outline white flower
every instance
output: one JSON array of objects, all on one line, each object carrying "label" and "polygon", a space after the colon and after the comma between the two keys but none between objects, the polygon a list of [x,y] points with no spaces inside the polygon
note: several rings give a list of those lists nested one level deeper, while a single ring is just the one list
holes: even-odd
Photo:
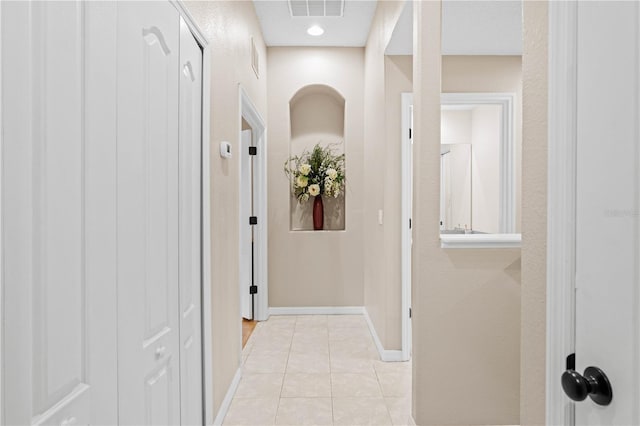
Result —
[{"label": "white flower", "polygon": [[334,182],[333,192],[334,190],[334,197],[337,198],[339,196],[340,192],[340,184],[336,182],[335,184]]},{"label": "white flower", "polygon": [[301,164],[299,168],[300,173],[301,173],[306,176],[310,173],[311,169],[311,166],[308,164]]},{"label": "white flower", "polygon": [[296,180],[296,183],[298,187],[303,188],[307,186],[308,184],[308,179],[307,177],[303,175],[299,175]]},{"label": "white flower", "polygon": [[309,186],[308,190],[310,195],[312,196],[316,196],[320,194],[320,186],[317,184],[313,184]]},{"label": "white flower", "polygon": [[301,197],[300,199],[300,203],[304,203],[304,202],[308,201],[309,197],[309,194],[308,193],[304,193]]},{"label": "white flower", "polygon": [[332,168],[328,168],[330,169],[327,169],[326,174],[331,180],[335,180],[338,174],[336,170]]}]

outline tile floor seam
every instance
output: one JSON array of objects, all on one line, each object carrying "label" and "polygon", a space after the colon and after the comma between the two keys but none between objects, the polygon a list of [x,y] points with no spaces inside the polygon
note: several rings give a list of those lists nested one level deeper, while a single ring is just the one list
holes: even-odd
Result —
[{"label": "tile floor seam", "polygon": [[[260,397],[233,396],[238,403],[226,424],[284,424],[295,425],[312,423],[317,424],[341,424],[360,425],[381,422],[385,424],[410,424],[410,408],[403,408],[404,404],[410,405],[410,394],[403,385],[411,371],[398,363],[381,363],[377,353],[362,350],[363,346],[370,346],[371,332],[356,316],[331,317],[317,316],[287,318],[274,316],[274,320],[260,323],[251,337],[242,358],[255,366],[262,366],[263,372],[249,374],[246,389],[259,390]],[[285,371],[280,374],[276,369],[278,362],[277,358],[260,358],[270,351],[281,352]],[[325,356],[328,362],[327,370],[315,372]],[[266,379],[270,373],[275,378],[282,377],[278,387],[273,387],[274,381]],[[295,348],[297,357],[291,365],[296,372],[288,372]],[[340,386],[342,397],[336,397],[334,386]],[[369,390],[360,395],[359,387],[364,385]],[[388,393],[394,397],[385,397],[384,385]],[[345,389],[343,385],[350,385],[351,390]],[[333,379],[339,374],[339,382]],[[269,385],[273,391],[269,395]],[[256,388],[254,382],[262,387]]]},{"label": "tile floor seam", "polygon": [[277,422],[279,412],[282,399],[282,394],[287,373],[291,351],[291,349],[293,342],[293,337],[295,334],[298,318],[294,316],[293,331],[287,353],[287,359],[285,365],[282,382],[280,389],[280,392],[278,396],[278,404],[273,422],[274,426]]}]

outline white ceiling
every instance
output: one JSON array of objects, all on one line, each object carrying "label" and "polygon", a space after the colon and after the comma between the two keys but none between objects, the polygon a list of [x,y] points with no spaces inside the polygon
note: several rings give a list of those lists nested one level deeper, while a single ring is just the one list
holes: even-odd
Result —
[{"label": "white ceiling", "polygon": [[[291,17],[288,0],[254,0],[255,9],[262,28],[264,40],[267,46],[327,46],[360,47],[365,45],[376,7],[376,0],[345,0],[343,17]],[[308,27],[315,24],[319,25],[326,31],[322,36],[316,37],[308,35],[306,31]]]},{"label": "white ceiling", "polygon": [[[517,0],[444,0],[442,8],[442,54],[447,55],[522,55],[522,2]],[[412,2],[408,1],[402,13],[386,51],[390,55],[411,55],[413,44],[413,19]]]},{"label": "white ceiling", "polygon": [[[522,0],[443,0],[442,13],[442,54],[447,55],[522,55]],[[343,17],[292,17],[288,0],[253,0],[262,29],[265,42],[269,46],[365,46],[376,6],[376,0],[345,0]],[[386,51],[388,55],[411,55],[413,40],[413,20],[412,1],[407,1]],[[307,28],[315,23],[325,29],[325,33],[317,38],[306,34]]]}]

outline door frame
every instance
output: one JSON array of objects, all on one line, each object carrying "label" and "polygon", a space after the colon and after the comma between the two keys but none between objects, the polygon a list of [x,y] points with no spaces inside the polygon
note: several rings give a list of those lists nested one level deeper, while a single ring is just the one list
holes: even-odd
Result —
[{"label": "door frame", "polygon": [[201,310],[202,384],[202,394],[203,420],[205,424],[213,424],[216,413],[214,405],[212,353],[213,349],[212,334],[212,322],[211,253],[211,232],[210,151],[211,87],[211,61],[210,44],[182,0],[169,0],[176,8],[188,27],[202,51],[202,90],[201,145],[201,210],[199,219],[201,223]]},{"label": "door frame", "polygon": [[410,189],[412,181],[411,170],[411,164],[412,158],[409,146],[411,138],[410,134],[413,99],[413,94],[406,92],[401,94],[401,199],[402,212],[401,227],[401,278],[402,282],[401,299],[401,324],[402,342],[401,353],[402,361],[408,361],[411,356],[412,337],[410,312],[411,306],[411,277],[411,246],[412,230],[410,226],[410,219],[413,215],[411,207],[412,194]]},{"label": "door frame", "polygon": [[565,397],[560,385],[560,378],[566,367],[566,356],[575,352],[575,293],[576,259],[577,137],[577,2],[549,2],[549,46],[548,129],[547,261],[546,374],[546,423],[557,425],[574,425],[575,405]]},{"label": "door frame", "polygon": [[[268,285],[267,240],[268,236],[267,183],[267,135],[265,123],[247,92],[242,86],[238,84],[239,100],[238,129],[238,146],[241,146],[242,130],[242,118],[251,126],[253,143],[257,150],[257,154],[254,159],[254,168],[253,172],[256,176],[257,185],[254,196],[254,214],[259,219],[255,226],[257,244],[255,244],[255,260],[254,264],[259,278],[258,291],[255,295],[255,307],[254,320],[263,321],[269,319],[268,298]],[[247,218],[242,216],[241,202],[239,198],[239,226],[246,225]],[[238,284],[238,307],[240,313],[242,308],[242,301],[241,286]],[[242,162],[238,159],[239,164],[238,171],[238,182],[240,182]],[[239,320],[239,333],[242,334],[242,324]],[[242,339],[240,339],[240,355],[242,352]],[[240,245],[238,249],[239,257],[241,254]],[[239,158],[244,153],[238,153]],[[239,236],[241,231],[238,227]],[[238,268],[242,267],[239,262]]]},{"label": "door frame", "polygon": [[[4,313],[4,291],[5,287],[4,270],[4,219],[4,190],[3,192],[4,185],[3,176],[4,170],[3,166],[4,162],[4,135],[2,102],[3,96],[2,72],[3,68],[2,59],[2,42],[0,41],[0,318],[2,319],[0,322],[0,423],[5,424],[4,397],[5,393],[4,384]],[[0,4],[0,40],[2,31],[2,4]]]}]

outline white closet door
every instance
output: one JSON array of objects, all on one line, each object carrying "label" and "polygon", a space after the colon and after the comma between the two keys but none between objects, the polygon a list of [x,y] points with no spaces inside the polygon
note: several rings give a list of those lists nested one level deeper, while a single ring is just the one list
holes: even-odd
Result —
[{"label": "white closet door", "polygon": [[[115,160],[114,127],[115,89],[113,65],[115,9],[111,4],[96,5],[82,2],[1,2],[2,97],[2,158],[3,284],[3,394],[4,424],[112,424],[117,421],[116,402],[115,256],[114,199]],[[92,74],[96,64],[101,72],[100,78]],[[85,64],[93,58],[99,61],[85,69]]]},{"label": "white closet door", "polygon": [[119,359],[118,372],[119,420],[121,424],[176,424],[180,422],[179,337],[179,240],[179,145],[178,141],[179,21],[177,10],[168,2],[118,2],[118,272],[118,299]]},{"label": "white closet door", "polygon": [[201,314],[201,249],[200,226],[201,196],[201,152],[202,140],[201,123],[202,101],[202,52],[184,20],[180,18],[180,160],[180,311],[180,342],[181,421],[183,425],[203,424],[202,399]]}]

